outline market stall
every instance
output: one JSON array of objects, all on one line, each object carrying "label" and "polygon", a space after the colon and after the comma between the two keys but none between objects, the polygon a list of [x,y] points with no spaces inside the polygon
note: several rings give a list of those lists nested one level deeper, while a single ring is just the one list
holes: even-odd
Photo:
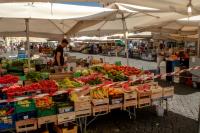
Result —
[{"label": "market stall", "polygon": [[136,117],[135,110],[134,112],[130,112],[129,108],[141,108],[149,106],[152,106],[155,100],[162,102],[162,99],[173,97],[173,87],[163,88],[151,79],[147,80],[137,80],[139,79],[150,76],[150,72],[141,70],[133,67],[120,66],[109,64],[92,66],[89,68],[84,68],[77,70],[73,73],[42,75],[30,75],[30,72],[27,76],[27,80],[31,80],[32,83],[24,85],[16,85],[19,79],[17,76],[7,75],[1,77],[0,82],[2,86],[1,90],[2,92],[0,104],[1,117],[0,118],[0,130],[15,130],[18,132],[42,130],[43,125],[47,125],[50,123],[54,123],[56,130],[61,130],[65,127],[66,123],[78,123],[80,131],[85,132],[88,124],[92,122],[87,120],[87,116],[93,116],[95,118],[108,113],[115,109],[121,109],[129,112],[130,118]]}]

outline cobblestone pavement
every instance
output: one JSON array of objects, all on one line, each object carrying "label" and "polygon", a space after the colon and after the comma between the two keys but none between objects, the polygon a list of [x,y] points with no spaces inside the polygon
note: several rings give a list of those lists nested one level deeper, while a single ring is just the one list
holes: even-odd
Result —
[{"label": "cobblestone pavement", "polygon": [[149,107],[142,109],[137,109],[137,116],[136,120],[130,120],[127,113],[123,111],[117,111],[117,110],[105,116],[101,116],[88,127],[88,133],[197,133],[198,127],[198,106],[200,103],[200,90],[196,90],[185,86],[183,85],[175,85],[175,94],[173,98],[169,103],[169,110],[165,116],[163,117],[158,117],[154,108],[153,107]]},{"label": "cobblestone pavement", "polygon": [[[72,56],[76,56],[78,58],[87,58],[88,56],[92,56],[97,59],[102,58],[103,58],[105,62],[114,63],[117,61],[121,61],[123,65],[126,65],[126,60],[127,62],[126,58],[118,57],[117,57],[111,56],[113,57],[98,55],[93,55],[78,53],[70,52],[69,54]],[[156,65],[158,65],[154,62],[145,61],[141,60],[133,59],[129,59],[129,65],[131,66],[135,66],[135,67],[147,70],[148,68],[148,70],[152,70],[156,69]]]}]

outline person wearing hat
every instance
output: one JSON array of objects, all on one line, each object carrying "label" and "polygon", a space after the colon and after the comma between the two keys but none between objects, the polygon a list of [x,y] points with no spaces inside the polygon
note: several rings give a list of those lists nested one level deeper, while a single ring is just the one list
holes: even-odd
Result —
[{"label": "person wearing hat", "polygon": [[60,45],[58,45],[54,53],[54,66],[63,66],[64,64],[64,58],[63,49],[68,46],[69,43],[67,39],[63,39]]}]

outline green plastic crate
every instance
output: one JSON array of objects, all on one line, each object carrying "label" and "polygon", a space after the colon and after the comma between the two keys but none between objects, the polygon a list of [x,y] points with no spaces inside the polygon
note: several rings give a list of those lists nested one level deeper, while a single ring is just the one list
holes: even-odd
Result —
[{"label": "green plastic crate", "polygon": [[[29,100],[24,100],[15,102],[14,106],[15,108],[15,113],[19,113],[32,111],[36,110],[36,108],[35,103],[33,99],[27,99]],[[22,101],[28,101],[28,103],[24,103],[23,105]]]},{"label": "green plastic crate", "polygon": [[55,106],[52,106],[48,108],[37,108],[37,116],[40,117],[48,116],[55,115],[56,114],[56,110]]}]

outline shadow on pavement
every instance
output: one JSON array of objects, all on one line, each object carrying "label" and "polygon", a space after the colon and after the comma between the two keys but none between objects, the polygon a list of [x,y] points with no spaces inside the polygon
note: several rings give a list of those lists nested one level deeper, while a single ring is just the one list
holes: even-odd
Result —
[{"label": "shadow on pavement", "polygon": [[142,109],[138,109],[137,112],[137,116],[136,120],[131,119],[130,121],[129,117],[127,112],[117,110],[107,115],[98,117],[98,119],[93,122],[87,129],[87,133],[197,133],[198,125],[197,121],[172,112],[168,112],[164,117],[160,117],[156,116],[155,111],[151,108],[146,108]]}]

